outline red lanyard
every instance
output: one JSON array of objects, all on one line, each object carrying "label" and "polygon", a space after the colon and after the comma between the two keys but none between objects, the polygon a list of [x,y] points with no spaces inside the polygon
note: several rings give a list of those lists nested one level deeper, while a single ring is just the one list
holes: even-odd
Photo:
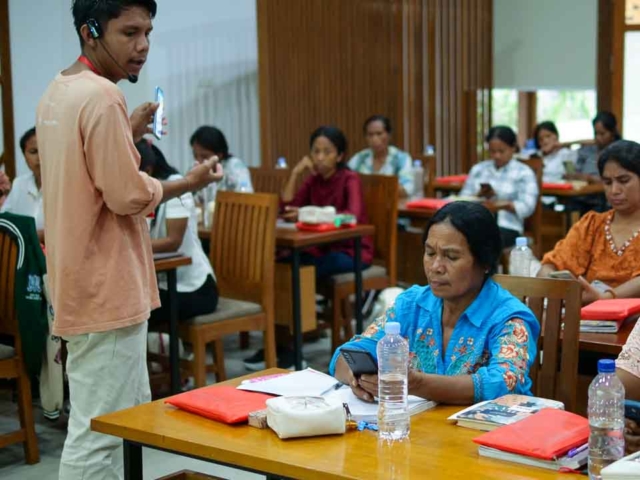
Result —
[{"label": "red lanyard", "polygon": [[80,55],[77,60],[82,63],[86,65],[91,71],[97,75],[101,76],[101,74],[94,65],[89,58],[88,58],[84,55]]}]

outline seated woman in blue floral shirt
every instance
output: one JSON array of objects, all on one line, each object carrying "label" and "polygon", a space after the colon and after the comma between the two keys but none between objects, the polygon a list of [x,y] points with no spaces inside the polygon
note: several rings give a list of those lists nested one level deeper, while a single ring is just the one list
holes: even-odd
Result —
[{"label": "seated woman in blue floral shirt", "polygon": [[[530,309],[491,279],[501,253],[500,233],[493,215],[482,205],[464,202],[453,202],[440,209],[429,223],[425,232],[424,268],[430,286],[414,286],[397,297],[395,305],[387,311],[386,316],[370,326],[363,335],[355,337],[344,346],[366,350],[376,357],[376,344],[384,335],[384,322],[393,320],[401,323],[401,334],[408,340],[412,359],[408,382],[409,394],[448,404],[466,404],[499,397],[507,393],[531,394],[530,368],[536,357],[536,346],[540,329],[538,321]],[[357,380],[337,349],[332,360],[329,371],[341,382],[350,386],[358,397],[371,402],[377,394],[377,375],[363,375]]]}]

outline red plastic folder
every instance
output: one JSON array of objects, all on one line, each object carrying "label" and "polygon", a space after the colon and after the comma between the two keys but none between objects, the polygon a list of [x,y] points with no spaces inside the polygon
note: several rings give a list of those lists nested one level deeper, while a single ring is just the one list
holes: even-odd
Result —
[{"label": "red plastic folder", "polygon": [[640,313],[640,299],[635,298],[622,298],[618,299],[612,299],[598,300],[586,306],[581,309],[581,318],[585,320],[623,320],[635,314]]},{"label": "red plastic folder", "polygon": [[247,421],[249,413],[266,408],[266,400],[274,397],[270,395],[240,390],[233,387],[223,386],[211,386],[190,391],[168,398],[164,402],[178,408],[210,419],[229,424],[233,424]]},{"label": "red plastic folder", "polygon": [[437,177],[436,181],[442,183],[463,183],[467,180],[468,176],[468,175],[464,174],[460,174],[462,175],[456,175]]},{"label": "red plastic folder", "polygon": [[433,210],[437,210],[441,208],[450,202],[446,199],[430,198],[421,199],[410,201],[406,203],[406,207],[411,208],[417,208]]},{"label": "red plastic folder", "polygon": [[562,410],[548,408],[541,410],[527,418],[512,424],[504,426],[482,435],[473,440],[478,444],[503,451],[546,460],[551,460],[565,454],[571,449],[585,444],[588,440],[590,431],[588,420],[578,415]]},{"label": "red plastic folder", "polygon": [[563,190],[571,190],[575,187],[570,183],[566,183],[544,182],[542,184],[542,188],[548,189]]}]

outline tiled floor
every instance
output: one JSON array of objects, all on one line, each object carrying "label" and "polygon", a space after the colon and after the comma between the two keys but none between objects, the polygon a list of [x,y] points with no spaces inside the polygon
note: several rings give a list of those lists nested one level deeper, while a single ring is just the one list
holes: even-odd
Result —
[{"label": "tiled floor", "polygon": [[[40,463],[30,466],[25,464],[22,446],[13,446],[0,450],[0,480],[58,480],[58,465],[66,433],[66,421],[62,419],[55,423],[51,423],[43,418],[41,409],[35,406],[36,426],[41,458]],[[226,479],[243,480],[265,478],[257,475],[147,449],[144,454],[145,479],[155,479],[169,473],[185,469],[189,469],[218,476]],[[243,351],[238,349],[238,336],[228,337],[225,341],[226,370],[229,378],[248,373],[241,361],[252,354],[255,348],[261,345],[260,335],[252,334],[251,341],[252,349]],[[304,356],[311,367],[326,371],[330,358],[330,340],[326,337],[304,345]],[[16,428],[18,424],[15,404],[11,402],[10,395],[5,391],[0,391],[0,434]]]}]

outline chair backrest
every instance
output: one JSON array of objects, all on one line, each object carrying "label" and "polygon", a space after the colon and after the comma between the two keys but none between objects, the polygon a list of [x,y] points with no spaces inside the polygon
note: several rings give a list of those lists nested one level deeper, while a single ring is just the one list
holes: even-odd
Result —
[{"label": "chair backrest", "polygon": [[14,337],[18,337],[18,331],[17,316],[15,308],[15,286],[18,257],[18,246],[14,237],[8,231],[0,225],[0,334],[9,335]]},{"label": "chair backrest", "polygon": [[211,236],[210,261],[215,271],[220,296],[259,303],[268,311],[273,311],[275,256],[275,235],[278,205],[278,197],[272,194],[251,194],[222,191],[217,193]]},{"label": "chair backrest", "polygon": [[538,341],[538,353],[531,370],[531,377],[534,383],[533,394],[540,397],[554,399],[564,402],[566,410],[574,412],[577,410],[577,395],[579,348],[581,296],[581,286],[576,280],[550,279],[495,275],[494,280],[512,294],[527,304],[539,320],[541,327],[541,334]]},{"label": "chair backrest", "polygon": [[525,236],[529,237],[533,239],[533,245],[530,246],[535,254],[540,257],[542,253],[542,212],[543,208],[541,199],[543,166],[543,160],[539,157],[535,156],[525,160],[519,160],[534,171],[538,183],[538,187],[540,194],[533,214],[525,220],[524,224],[525,232]]},{"label": "chair backrest", "polygon": [[249,167],[251,177],[254,191],[258,193],[270,193],[280,195],[288,178],[291,173],[291,169],[273,169]]},{"label": "chair backrest", "polygon": [[397,249],[398,184],[398,178],[394,176],[360,174],[364,202],[366,206],[369,223],[375,226],[374,247],[374,262],[386,266],[391,285],[396,285],[397,265],[396,261]]},{"label": "chair backrest", "polygon": [[435,192],[433,187],[433,183],[436,177],[436,159],[435,155],[417,155],[413,156],[413,160],[421,160],[424,171],[424,189],[425,197],[435,197]]},{"label": "chair backrest", "polygon": [[[255,193],[272,193],[280,196],[288,179],[291,174],[292,170],[288,168],[284,169],[276,169],[249,167],[251,177]],[[297,191],[308,177],[310,173],[306,172],[297,179],[295,191]]]}]

